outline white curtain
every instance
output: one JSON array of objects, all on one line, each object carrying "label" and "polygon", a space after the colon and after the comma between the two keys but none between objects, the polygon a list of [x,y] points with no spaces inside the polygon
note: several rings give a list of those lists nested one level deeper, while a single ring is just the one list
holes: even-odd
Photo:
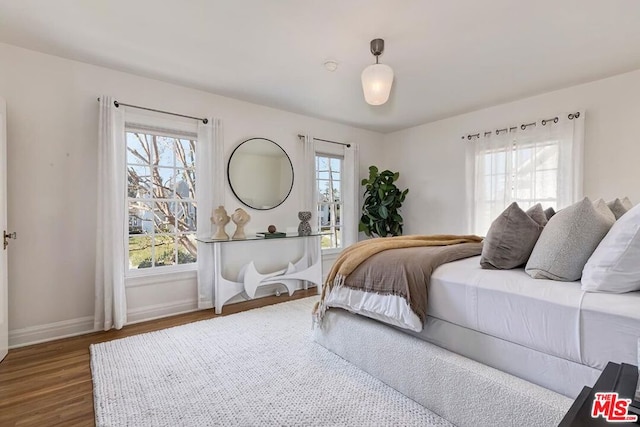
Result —
[{"label": "white curtain", "polygon": [[302,202],[302,210],[312,212],[312,217],[310,221],[313,233],[318,231],[317,199],[316,168],[315,158],[316,152],[315,141],[312,136],[306,135],[303,142],[303,155],[301,173],[301,179],[300,194]]},{"label": "white curtain", "polygon": [[359,177],[359,147],[355,144],[350,144],[350,147],[345,147],[344,152],[343,175],[343,188],[346,190],[344,196],[342,217],[341,220],[342,224],[347,224],[342,228],[343,248],[358,242],[358,225],[360,218],[360,201],[358,188],[360,188]]},{"label": "white curtain", "polygon": [[491,223],[510,203],[517,202],[524,210],[537,203],[542,203],[544,208],[551,207],[557,210],[567,206],[578,200],[582,194],[583,132],[584,113],[580,113],[580,118],[568,119],[569,113],[558,114],[558,122],[540,120],[522,130],[520,126],[483,134],[467,142],[467,160],[468,192],[471,232],[482,235],[486,234]]},{"label": "white curtain", "polygon": [[126,323],[127,310],[124,277],[125,259],[126,224],[125,213],[126,209],[125,156],[124,111],[114,106],[114,99],[103,95],[100,99],[99,112],[97,214],[96,274],[95,279],[95,308],[94,329],[108,330],[112,328],[120,329]]},{"label": "white curtain", "polygon": [[[196,197],[198,215],[197,216],[197,234],[199,238],[211,238],[213,233],[210,217],[214,209],[219,205],[224,205],[224,156],[221,123],[218,119],[209,119],[207,125],[199,121],[196,151],[196,168],[197,174]],[[198,270],[197,274],[198,290],[198,309],[205,309],[213,307],[214,301],[213,289],[214,273],[213,244],[198,242]]]}]

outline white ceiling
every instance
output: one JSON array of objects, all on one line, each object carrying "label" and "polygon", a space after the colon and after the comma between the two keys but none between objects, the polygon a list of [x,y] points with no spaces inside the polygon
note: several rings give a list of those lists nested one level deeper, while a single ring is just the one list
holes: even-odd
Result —
[{"label": "white ceiling", "polygon": [[[382,132],[389,132],[484,107],[640,68],[640,0],[627,0],[269,0],[0,0],[0,41],[48,53],[176,83],[243,100]],[[385,38],[385,51],[380,60],[395,69],[395,80],[389,102],[375,108],[364,103],[359,73],[375,59],[368,50],[371,38]],[[328,58],[340,62],[337,72],[327,72],[322,65]]]}]

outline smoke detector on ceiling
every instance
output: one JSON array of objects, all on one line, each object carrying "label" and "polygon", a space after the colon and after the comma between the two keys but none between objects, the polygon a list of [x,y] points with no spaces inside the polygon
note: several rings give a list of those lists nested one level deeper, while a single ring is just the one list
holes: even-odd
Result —
[{"label": "smoke detector on ceiling", "polygon": [[338,62],[334,60],[328,60],[324,62],[324,65],[325,69],[331,72],[333,72],[337,70],[338,66]]}]

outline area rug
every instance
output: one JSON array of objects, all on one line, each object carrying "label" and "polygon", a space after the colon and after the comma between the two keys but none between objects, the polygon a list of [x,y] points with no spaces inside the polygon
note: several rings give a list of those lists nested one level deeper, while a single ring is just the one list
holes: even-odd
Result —
[{"label": "area rug", "polygon": [[97,426],[309,426],[451,426],[453,425],[383,383],[312,341],[311,309],[317,297],[312,297],[90,346],[94,390],[94,401]]}]

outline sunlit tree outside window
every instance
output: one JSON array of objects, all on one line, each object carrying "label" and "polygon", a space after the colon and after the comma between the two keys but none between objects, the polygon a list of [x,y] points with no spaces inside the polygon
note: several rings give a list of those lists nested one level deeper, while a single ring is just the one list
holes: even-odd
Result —
[{"label": "sunlit tree outside window", "polygon": [[194,263],[197,259],[197,246],[195,241],[197,210],[195,197],[196,175],[195,165],[196,141],[188,137],[181,137],[158,134],[147,131],[141,132],[128,129],[126,133],[127,155],[126,160],[127,164],[128,234],[128,269],[157,268]]}]

